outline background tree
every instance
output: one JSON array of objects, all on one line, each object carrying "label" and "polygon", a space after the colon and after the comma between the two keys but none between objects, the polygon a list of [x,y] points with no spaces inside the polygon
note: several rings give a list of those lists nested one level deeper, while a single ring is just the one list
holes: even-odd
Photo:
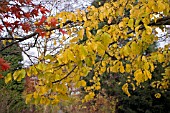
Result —
[{"label": "background tree", "polygon": [[[14,81],[6,85],[3,79],[0,79],[0,87],[1,107],[0,105],[1,112],[6,113],[13,113],[20,112],[25,109],[27,107],[22,96],[22,93],[24,89],[24,85],[23,81],[19,82]],[[12,73],[19,69],[22,69],[23,64],[21,63],[23,59],[22,56],[22,52],[19,47],[19,46],[14,45],[10,48],[7,48],[7,49],[0,53],[0,57],[2,58],[9,63],[10,63],[10,69],[1,73],[5,78],[9,72],[13,72]],[[0,49],[1,48],[3,48],[2,42],[1,45]]]}]

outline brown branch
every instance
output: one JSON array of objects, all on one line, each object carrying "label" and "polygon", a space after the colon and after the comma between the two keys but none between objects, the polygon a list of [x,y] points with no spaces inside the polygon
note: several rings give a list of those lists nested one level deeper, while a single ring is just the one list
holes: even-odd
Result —
[{"label": "brown branch", "polygon": [[[38,32],[34,32],[34,33],[28,35],[23,37],[24,38],[15,38],[15,40],[16,40],[18,40],[8,45],[1,49],[0,50],[1,51],[2,51],[8,48],[8,47],[12,47],[11,46],[20,42],[22,42],[33,37],[34,36],[38,35],[39,33]],[[60,28],[60,25],[57,26],[49,29],[45,29],[44,31],[49,32],[47,31],[52,31]],[[62,25],[64,26],[70,23],[74,23],[71,21],[68,21]],[[11,40],[12,39],[13,41],[14,39],[10,38],[6,38],[6,40]],[[1,37],[0,40],[2,40]]]},{"label": "brown branch", "polygon": [[116,60],[118,59],[114,56],[112,56],[106,51],[105,50],[105,54],[109,56],[109,58],[110,56],[112,60]]},{"label": "brown branch", "polygon": [[34,36],[35,36],[39,33],[35,32],[31,34],[26,36],[23,38],[19,40],[9,44],[10,45],[5,46],[4,48],[0,49],[0,51],[2,51],[12,46],[13,45],[26,40],[33,37]]},{"label": "brown branch", "polygon": [[75,67],[68,73],[66,73],[68,74],[59,80],[55,80],[57,81],[51,82],[54,84],[58,82],[60,82],[65,79],[74,71],[77,66],[73,66]]}]

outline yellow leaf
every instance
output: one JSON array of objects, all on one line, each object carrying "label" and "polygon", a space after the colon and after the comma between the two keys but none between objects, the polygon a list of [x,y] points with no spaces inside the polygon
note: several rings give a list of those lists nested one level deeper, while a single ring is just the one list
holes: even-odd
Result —
[{"label": "yellow leaf", "polygon": [[103,21],[104,17],[105,16],[101,13],[100,12],[99,17],[100,21]]},{"label": "yellow leaf", "polygon": [[161,94],[160,93],[156,93],[155,96],[156,98],[160,98],[161,96]]},{"label": "yellow leaf", "polygon": [[128,95],[128,97],[132,95],[129,93],[128,87],[128,83],[125,83],[122,87],[123,92]]},{"label": "yellow leaf", "polygon": [[66,50],[66,54],[68,55],[68,59],[74,61],[75,59],[73,52],[70,50]]},{"label": "yellow leaf", "polygon": [[129,73],[131,72],[131,65],[130,64],[126,64],[126,72]]},{"label": "yellow leaf", "polygon": [[142,56],[142,61],[147,62],[147,60],[146,56]]},{"label": "yellow leaf", "polygon": [[136,55],[137,54],[139,54],[141,52],[140,49],[139,45],[135,42],[133,41],[131,44],[131,52]]},{"label": "yellow leaf", "polygon": [[81,58],[81,60],[84,60],[86,57],[88,53],[85,46],[81,45],[79,47],[79,54]]},{"label": "yellow leaf", "polygon": [[125,56],[128,56],[131,52],[130,47],[127,45],[125,45],[123,49],[123,52]]},{"label": "yellow leaf", "polygon": [[103,42],[102,45],[104,45],[106,47],[110,44],[112,40],[111,41],[111,37],[110,34],[109,34],[105,32],[101,35],[102,41]]},{"label": "yellow leaf", "polygon": [[145,62],[143,66],[143,70],[144,69],[148,70],[149,68],[149,62]]},{"label": "yellow leaf", "polygon": [[113,72],[117,73],[118,72],[119,66],[117,65],[113,65],[115,66],[110,67],[110,71]]},{"label": "yellow leaf", "polygon": [[43,63],[39,63],[36,68],[40,70],[45,71],[46,69],[46,65]]},{"label": "yellow leaf", "polygon": [[82,41],[84,33],[84,29],[82,29],[78,31],[78,36]]},{"label": "yellow leaf", "polygon": [[128,9],[132,9],[133,7],[133,5],[131,4],[127,4],[126,7]]},{"label": "yellow leaf", "polygon": [[153,63],[149,62],[151,72],[153,72],[155,68]]},{"label": "yellow leaf", "polygon": [[86,85],[86,81],[82,80],[80,82],[81,86],[85,87]]},{"label": "yellow leaf", "polygon": [[39,93],[35,92],[34,91],[33,96],[35,99],[38,98],[38,94]]},{"label": "yellow leaf", "polygon": [[145,75],[143,74],[141,69],[136,70],[134,73],[134,77],[136,78],[133,78],[137,81],[137,85],[141,84],[140,83],[145,81]]},{"label": "yellow leaf", "polygon": [[25,77],[26,73],[24,69],[19,70],[19,71],[18,75],[19,74],[17,78],[17,81],[20,81]]},{"label": "yellow leaf", "polygon": [[91,92],[90,91],[89,96],[93,98],[95,96],[94,92]]},{"label": "yellow leaf", "polygon": [[160,53],[159,52],[158,56],[157,60],[159,60],[157,61],[161,63],[164,62],[164,55]]},{"label": "yellow leaf", "polygon": [[12,79],[12,74],[10,73],[9,72],[5,78],[5,82],[6,84],[9,83]]},{"label": "yellow leaf", "polygon": [[102,88],[100,86],[96,86],[95,89],[98,90]]},{"label": "yellow leaf", "polygon": [[41,97],[40,104],[45,104],[46,103],[46,99],[43,97]]},{"label": "yellow leaf", "polygon": [[107,48],[100,42],[98,42],[97,45],[97,51],[99,55],[103,56],[105,52],[105,48]]},{"label": "yellow leaf", "polygon": [[18,78],[19,74],[19,70],[18,70],[14,72],[13,75],[14,80],[16,80]]},{"label": "yellow leaf", "polygon": [[139,29],[141,26],[142,25],[137,25],[139,26],[135,27],[135,32],[138,33]]},{"label": "yellow leaf", "polygon": [[145,25],[146,31],[146,32],[148,35],[152,34],[152,27]]},{"label": "yellow leaf", "polygon": [[31,100],[33,95],[31,94],[27,94],[26,97],[26,104],[28,104]]},{"label": "yellow leaf", "polygon": [[56,98],[52,101],[52,105],[57,105],[59,102],[58,98]]},{"label": "yellow leaf", "polygon": [[146,73],[146,75],[150,80],[152,78],[152,74],[147,70],[145,68],[144,73],[145,75]]},{"label": "yellow leaf", "polygon": [[120,72],[123,73],[125,72],[124,67],[122,64],[120,67]]},{"label": "yellow leaf", "polygon": [[3,45],[6,46],[6,42],[8,42],[6,40],[2,40]]},{"label": "yellow leaf", "polygon": [[44,94],[48,91],[48,88],[44,86],[41,86],[40,91],[43,95]]},{"label": "yellow leaf", "polygon": [[135,86],[132,82],[131,84],[134,92],[135,88]]},{"label": "yellow leaf", "polygon": [[128,25],[133,31],[134,27],[134,19],[129,19],[128,24]]}]

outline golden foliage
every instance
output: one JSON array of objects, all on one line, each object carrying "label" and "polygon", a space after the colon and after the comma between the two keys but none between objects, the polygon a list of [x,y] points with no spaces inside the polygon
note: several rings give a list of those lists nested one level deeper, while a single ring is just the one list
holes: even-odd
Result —
[{"label": "golden foliage", "polygon": [[[159,82],[161,83],[163,89],[169,88],[170,70],[169,64],[170,60],[170,53],[168,44],[165,49],[157,49],[159,50],[148,55],[144,54],[148,47],[158,40],[158,39],[155,33],[155,28],[158,28],[157,22],[161,20],[162,16],[167,17],[170,15],[170,7],[169,0],[142,0],[135,2],[137,0],[118,0],[116,1],[111,1],[98,8],[91,6],[87,7],[87,12],[79,10],[75,12],[62,12],[56,15],[59,21],[60,27],[63,27],[67,21],[71,21],[78,25],[82,27],[76,30],[72,30],[72,28],[67,29],[71,38],[69,46],[64,47],[60,52],[53,57],[45,57],[45,60],[49,60],[49,63],[40,63],[36,65],[30,67],[25,71],[28,76],[35,75],[38,79],[36,87],[35,85],[36,91],[31,94],[27,94],[26,99],[26,103],[32,102],[35,104],[55,104],[60,101],[69,99],[70,93],[73,89],[78,88],[84,87],[87,94],[82,101],[85,102],[90,100],[94,98],[95,94],[94,92],[101,89],[100,82],[100,77],[104,72],[115,73],[126,73],[133,78],[134,81],[131,83],[134,91],[136,86],[133,83],[135,81],[137,86],[144,82],[152,79],[152,75],[156,65],[159,63],[165,68],[165,72],[163,76],[163,80]],[[87,76],[90,72],[94,73],[91,81],[94,85],[88,86],[86,82],[81,78]],[[13,74],[13,78],[17,80],[21,80],[24,76],[25,73],[22,69],[21,71],[17,71]],[[125,83],[121,89],[129,96],[131,95],[127,88],[129,83]],[[85,33],[88,39],[83,43],[78,42],[83,39]],[[107,19],[107,23],[101,28],[99,28],[99,24],[105,21]],[[6,76],[6,84],[11,80],[11,75]],[[126,11],[123,9],[129,9],[130,15],[126,16]],[[72,37],[72,34],[77,34],[77,37]],[[157,94],[155,95],[158,99],[161,96]],[[91,33],[95,29],[97,33]]]}]

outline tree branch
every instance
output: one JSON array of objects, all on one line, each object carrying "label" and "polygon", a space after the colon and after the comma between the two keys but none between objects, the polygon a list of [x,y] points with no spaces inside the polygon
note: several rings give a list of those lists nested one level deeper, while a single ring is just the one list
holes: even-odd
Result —
[{"label": "tree branch", "polygon": [[[152,22],[148,24],[148,26],[152,26],[165,25],[170,25],[170,16],[166,17],[164,17],[159,19],[155,22],[156,21],[152,21]],[[133,32],[135,32],[135,30],[131,30],[126,33],[129,34]],[[143,24],[139,29],[140,30],[144,29],[145,28]]]},{"label": "tree branch", "polygon": [[77,66],[73,66],[75,67],[68,73],[66,73],[68,74],[59,80],[55,80],[57,81],[51,82],[54,84],[61,81],[65,79],[74,71]]},{"label": "tree branch", "polygon": [[[34,32],[34,33],[28,35],[23,37],[24,38],[16,38],[14,39],[18,41],[16,41],[8,45],[1,49],[0,50],[1,51],[5,50],[6,48],[11,47],[11,46],[20,42],[22,42],[33,37],[34,36],[38,35],[39,33],[38,32]],[[60,25],[57,26],[49,29],[45,29],[44,31],[49,32],[47,31],[52,31],[60,28]],[[0,41],[4,39],[5,40],[14,40],[13,38],[0,38]],[[62,25],[64,26],[70,23],[74,23],[71,21],[68,21]]]}]

